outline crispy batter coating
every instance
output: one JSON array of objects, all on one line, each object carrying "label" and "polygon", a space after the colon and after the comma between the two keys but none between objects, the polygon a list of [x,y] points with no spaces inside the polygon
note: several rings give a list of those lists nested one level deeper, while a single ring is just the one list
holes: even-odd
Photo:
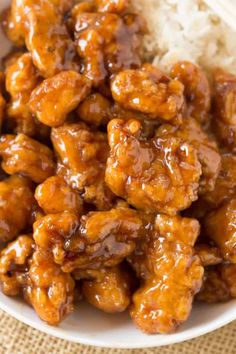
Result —
[{"label": "crispy batter coating", "polygon": [[81,213],[82,209],[82,200],[78,192],[74,190],[69,186],[66,183],[62,177],[56,176],[52,176],[47,179],[41,184],[37,186],[35,193],[35,197],[39,205],[43,210],[46,214],[50,214],[59,213],[65,211],[71,211],[75,213]]},{"label": "crispy batter coating", "polygon": [[197,297],[197,301],[198,300],[210,303],[224,302],[236,297],[236,264],[220,264],[215,267],[211,267],[205,271],[203,285]]},{"label": "crispy batter coating", "polygon": [[14,99],[17,95],[22,92],[29,92],[35,88],[39,82],[39,75],[37,70],[33,64],[32,58],[30,53],[26,53],[19,55],[21,54],[16,53],[17,57],[12,56],[14,57],[10,59],[12,60],[7,62],[6,71],[6,89]]},{"label": "crispy batter coating", "polygon": [[217,69],[214,73],[213,77],[215,82],[213,83],[214,89],[213,112],[213,117],[212,126],[216,133],[218,139],[222,146],[228,149],[229,151],[236,152],[236,76],[232,75],[229,73],[221,69]]},{"label": "crispy batter coating", "polygon": [[110,155],[107,161],[106,175],[105,180],[112,191],[117,195],[125,199],[132,205],[147,212],[160,212],[173,214],[188,207],[193,201],[197,199],[198,183],[201,173],[201,167],[194,149],[186,142],[175,136],[169,137],[154,138],[149,140],[140,140],[141,124],[136,120],[130,120],[126,122],[118,119],[110,122],[108,126],[108,137],[111,150]]},{"label": "crispy batter coating", "polygon": [[1,251],[0,258],[0,280],[2,284],[2,289],[5,294],[9,296],[14,296],[19,294],[22,288],[22,283],[25,279],[28,268],[28,262],[29,258],[32,254],[34,249],[34,241],[30,235],[20,235],[17,239],[10,243]]},{"label": "crispy batter coating", "polygon": [[27,49],[31,52],[33,61],[35,65],[39,70],[42,76],[46,77],[50,77],[63,70],[78,69],[78,65],[76,62],[76,53],[74,45],[70,38],[65,25],[63,21],[63,17],[58,6],[59,1],[38,0],[36,3],[34,0],[13,0],[12,4],[5,23],[5,30],[10,39],[17,45],[21,46],[25,43]]},{"label": "crispy batter coating", "polygon": [[39,250],[34,253],[30,264],[28,284],[24,288],[24,294],[27,300],[34,308],[39,317],[44,321],[51,325],[58,325],[64,317],[72,312],[74,308],[73,304],[74,294],[74,281],[70,274],[66,274],[61,271],[60,267],[53,262],[48,254]]},{"label": "crispy batter coating", "polygon": [[115,101],[119,103],[123,108],[138,111],[147,114],[150,119],[155,119],[160,118],[164,120],[171,120],[175,118],[180,114],[184,104],[184,95],[183,97],[184,86],[177,80],[173,80],[165,74],[156,68],[151,66],[150,64],[145,64],[140,69],[132,70],[124,70],[117,74],[111,84],[112,95]]},{"label": "crispy batter coating", "polygon": [[95,126],[103,125],[107,124],[110,119],[112,105],[109,99],[108,99],[99,93],[94,93],[90,95],[78,106],[77,113],[80,119],[84,121],[85,123],[94,125]]},{"label": "crispy batter coating", "polygon": [[77,72],[73,71],[65,71],[45,80],[31,93],[29,105],[31,111],[37,118],[41,122],[51,127],[61,126],[67,118],[67,114],[74,110],[83,99],[88,95],[90,90],[89,81]]},{"label": "crispy batter coating", "polygon": [[137,273],[137,275],[143,279],[140,288],[133,294],[133,303],[130,310],[131,317],[138,328],[147,333],[169,333],[175,331],[179,325],[187,319],[190,313],[192,305],[193,297],[199,290],[202,284],[203,270],[198,256],[194,255],[193,246],[198,236],[200,227],[198,221],[194,219],[182,218],[179,216],[170,216],[158,214],[154,224],[146,238],[142,239],[134,254],[130,257],[130,261]]},{"label": "crispy batter coating", "polygon": [[83,193],[83,197],[86,202],[94,204],[100,210],[110,209],[114,198],[114,196],[106,185],[104,180],[105,166],[109,151],[106,134],[98,131],[94,131],[82,123],[77,123],[75,124],[66,124],[60,127],[52,129],[52,134],[51,136],[54,148],[57,154],[58,159],[57,170],[58,175],[63,177],[71,187]]},{"label": "crispy batter coating", "polygon": [[184,141],[188,142],[196,149],[199,161],[202,167],[202,173],[199,186],[199,194],[203,194],[209,191],[214,190],[215,184],[220,171],[221,165],[221,157],[216,143],[204,132],[199,123],[192,118],[187,118],[181,126],[177,127],[170,125],[165,124],[160,127],[156,132],[156,137],[170,137],[175,136],[180,138]]},{"label": "crispy batter coating", "polygon": [[129,255],[134,251],[136,239],[143,233],[143,225],[142,221],[135,210],[124,208],[118,208],[102,212],[91,212],[79,219],[78,215],[68,212],[53,214],[49,214],[43,218],[39,219],[34,225],[34,232],[33,236],[35,241],[38,246],[53,253],[54,261],[62,266],[62,270],[66,272],[70,272],[77,268],[82,269],[93,268],[97,269],[103,267],[114,266],[120,263]]},{"label": "crispy batter coating", "polygon": [[219,248],[224,259],[232,263],[236,263],[236,199],[234,198],[225,203],[219,208],[213,211],[205,217],[204,224],[205,228],[204,229],[206,234]]},{"label": "crispy batter coating", "polygon": [[18,6],[17,0],[15,0],[11,2],[11,7],[4,10],[1,14],[1,25],[3,30],[5,34],[8,38],[15,46],[19,47],[23,47],[24,45],[24,28],[22,22],[22,14],[21,16],[22,10],[22,6]]},{"label": "crispy batter coating", "polygon": [[184,61],[177,62],[171,69],[170,76],[174,79],[179,80],[184,86],[184,93],[187,103],[187,112],[188,116],[192,116],[200,123],[206,123],[209,119],[209,114],[211,103],[211,95],[209,83],[207,78],[205,74],[199,67],[194,64],[190,62]]},{"label": "crispy batter coating", "polygon": [[201,244],[197,244],[194,248],[196,253],[199,257],[203,266],[205,267],[219,264],[223,261],[223,257],[222,259],[221,253],[218,247],[207,245],[209,244],[199,243]]},{"label": "crispy batter coating", "polygon": [[221,155],[221,168],[218,176],[216,180],[215,187],[212,191],[209,191],[203,195],[204,200],[212,207],[216,207],[226,200],[231,198],[232,196],[236,195],[236,156],[230,153]]},{"label": "crispy batter coating", "polygon": [[131,299],[131,289],[132,279],[130,274],[125,270],[119,266],[109,268],[104,268],[98,271],[95,278],[96,279],[84,280],[82,284],[82,293],[86,300],[88,302],[99,309],[105,312],[110,313],[124,312],[130,303]]},{"label": "crispy batter coating", "polygon": [[[75,27],[75,36],[78,54],[83,59],[83,72],[92,82],[93,86],[99,87],[105,83],[109,76],[123,69],[134,68],[141,65],[140,53],[141,41],[141,36],[146,30],[146,24],[143,19],[138,15],[129,13],[121,17],[118,13],[98,13],[94,12],[93,6],[86,3],[81,4],[72,11],[72,15]],[[111,5],[106,2],[107,7]]]},{"label": "crispy batter coating", "polygon": [[[22,19],[25,19],[23,10],[25,5],[30,5],[30,2],[26,2],[25,0],[11,0],[11,7],[3,12],[3,15],[1,16],[2,24],[3,29],[10,41],[14,43],[15,46],[20,47],[24,46],[25,42],[24,40],[25,36],[25,25]],[[49,0],[50,3],[54,5],[64,15],[72,6],[75,0]]]},{"label": "crispy batter coating", "polygon": [[146,115],[136,111],[132,111],[121,108],[116,102],[113,102],[101,94],[97,92],[88,96],[79,106],[76,112],[79,118],[88,124],[95,126],[106,125],[110,120],[119,118],[124,120],[135,119],[139,120],[142,124],[143,128],[142,132],[142,136],[147,137],[153,137],[155,133],[155,129],[160,125],[160,120],[149,120]]},{"label": "crispy batter coating", "polygon": [[3,159],[2,166],[3,170],[9,174],[13,174],[18,173],[25,176],[29,178],[36,183],[41,183],[47,178],[54,174],[55,170],[55,165],[53,159],[53,154],[51,150],[46,146],[40,143],[35,140],[30,138],[23,134],[16,135],[2,135],[0,138],[0,155]]},{"label": "crispy batter coating", "polygon": [[40,80],[38,72],[33,64],[32,58],[30,53],[25,53],[8,62],[6,69],[6,89],[11,97],[10,101],[7,106],[7,126],[16,133],[22,133],[32,137],[37,136],[45,137],[49,135],[49,131],[47,127],[35,120],[30,112],[28,104],[32,90],[36,87]]},{"label": "crispy batter coating", "polygon": [[31,212],[35,204],[34,196],[33,195],[31,182],[26,178],[14,175],[0,182],[0,241],[3,242],[9,241],[15,238],[22,231],[29,225]]}]

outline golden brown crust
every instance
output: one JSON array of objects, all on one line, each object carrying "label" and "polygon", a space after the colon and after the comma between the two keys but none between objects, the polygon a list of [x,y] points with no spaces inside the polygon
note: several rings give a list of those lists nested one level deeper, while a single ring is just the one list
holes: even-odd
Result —
[{"label": "golden brown crust", "polygon": [[34,64],[40,72],[43,77],[50,77],[63,70],[69,70],[78,69],[79,67],[76,61],[76,55],[74,43],[70,38],[65,25],[63,22],[63,17],[57,6],[58,1],[41,0],[36,3],[32,0],[13,0],[12,3],[11,9],[8,15],[5,28],[9,38],[18,45],[26,44],[27,49],[31,52]]},{"label": "golden brown crust", "polygon": [[212,127],[215,131],[218,139],[222,147],[225,147],[230,152],[236,152],[236,122],[235,118],[236,110],[236,76],[233,75],[221,69],[217,69],[214,73],[214,80],[213,84],[214,86],[213,109],[213,114]]},{"label": "golden brown crust", "polygon": [[50,214],[38,220],[34,225],[34,232],[33,236],[36,243],[40,248],[50,251],[53,255],[54,261],[62,266],[62,270],[66,272],[70,272],[76,269],[98,269],[101,267],[109,267],[114,266],[120,263],[135,250],[136,239],[144,233],[143,227],[143,223],[136,211],[128,208],[118,208],[100,212],[91,212],[84,216],[80,219],[76,214],[69,212],[54,214]]},{"label": "golden brown crust", "polygon": [[106,134],[99,131],[95,131],[91,129],[83,123],[78,123],[74,124],[66,124],[58,128],[53,128],[51,138],[58,158],[57,169],[57,174],[63,177],[71,187],[83,193],[83,197],[86,202],[95,204],[99,210],[105,210],[111,208],[114,197],[113,195],[105,183],[104,179],[106,162],[109,151]]},{"label": "golden brown crust", "polygon": [[29,137],[23,134],[19,134],[17,135],[2,135],[0,139],[0,156],[3,158],[2,167],[5,172],[9,174],[20,174],[29,178],[36,183],[41,183],[47,178],[54,174],[55,170],[55,164],[53,160],[53,153],[48,147]]},{"label": "golden brown crust", "polygon": [[137,67],[141,64],[140,52],[141,42],[141,35],[146,29],[146,25],[144,21],[140,16],[133,14],[125,14],[123,17],[116,13],[110,13],[106,12],[102,13],[93,12],[94,10],[92,6],[85,3],[83,10],[81,4],[72,12],[73,21],[74,23],[76,44],[78,53],[83,62],[83,73],[87,78],[91,80],[93,86],[99,88],[106,85],[106,80],[113,74],[118,72],[123,69]]},{"label": "golden brown crust", "polygon": [[15,57],[8,58],[6,69],[6,89],[11,97],[10,101],[7,106],[7,118],[6,123],[9,129],[13,130],[16,133],[22,133],[31,137],[44,138],[49,136],[49,132],[48,128],[36,120],[35,120],[30,111],[28,104],[32,90],[37,86],[40,81],[39,73],[33,64],[31,53],[26,53],[19,55],[17,52]]},{"label": "golden brown crust", "polygon": [[202,128],[200,124],[194,119],[189,117],[183,121],[183,124],[177,127],[170,125],[165,124],[160,127],[156,132],[157,137],[168,137],[176,136],[189,143],[195,148],[200,163],[202,167],[202,174],[200,179],[199,188],[199,195],[205,194],[207,192],[214,190],[217,179],[220,171],[221,165],[221,156],[219,150],[215,141],[207,135],[207,134]]},{"label": "golden brown crust", "polygon": [[66,274],[61,271],[60,267],[53,262],[48,254],[41,251],[36,251],[33,255],[30,265],[27,283],[23,289],[25,298],[34,308],[40,318],[44,321],[51,325],[58,325],[64,317],[72,312],[74,308],[73,304],[74,294],[74,281],[70,274]]},{"label": "golden brown crust", "polygon": [[0,217],[1,221],[0,230],[0,241],[3,242],[10,241],[16,237],[28,226],[30,226],[31,218],[31,213],[35,205],[31,182],[26,178],[15,175],[7,178],[0,182]]},{"label": "golden brown crust", "polygon": [[208,122],[210,117],[211,97],[210,86],[207,78],[204,72],[197,66],[190,62],[184,61],[180,61],[175,64],[171,69],[170,74],[171,77],[180,81],[184,86],[184,94],[186,99],[187,107],[187,115],[193,117],[200,123],[204,124]]},{"label": "golden brown crust", "polygon": [[141,139],[141,123],[136,120],[123,121],[117,119],[110,122],[108,126],[108,137],[111,150],[110,155],[107,161],[106,175],[105,180],[112,191],[117,195],[124,198],[132,205],[139,209],[149,212],[161,212],[170,214],[174,214],[181,210],[185,209],[197,198],[198,184],[201,173],[201,166],[198,160],[195,150],[186,142],[176,136],[166,137],[155,137],[149,140]]},{"label": "golden brown crust", "polygon": [[81,213],[82,209],[82,200],[78,192],[74,190],[69,186],[66,183],[61,177],[57,176],[52,176],[45,180],[42,184],[38,185],[35,191],[35,197],[39,205],[43,210],[47,214],[59,213],[65,211],[71,211],[75,213]]},{"label": "golden brown crust", "polygon": [[164,74],[150,65],[144,65],[141,69],[133,70],[125,70],[117,74],[111,84],[112,96],[123,108],[139,111],[148,115],[149,119],[155,119],[160,118],[164,120],[171,120],[177,117],[181,112],[184,102],[184,98],[183,93],[184,87],[178,80],[172,80]]},{"label": "golden brown crust", "polygon": [[14,296],[19,294],[26,279],[26,275],[28,268],[28,264],[29,258],[32,254],[34,250],[34,241],[30,235],[20,235],[17,239],[10,243],[1,251],[0,258],[0,280],[2,284],[3,291],[6,295],[10,296]]},{"label": "golden brown crust", "polygon": [[190,313],[194,296],[200,289],[202,282],[203,270],[198,256],[194,255],[193,246],[199,234],[199,224],[197,220],[184,218],[177,216],[169,216],[158,214],[154,224],[150,231],[148,240],[144,239],[137,248],[133,256],[130,257],[130,261],[136,271],[138,276],[142,278],[141,286],[133,296],[133,303],[130,310],[131,317],[137,326],[143,331],[147,333],[169,333],[175,331],[180,324],[187,319]]},{"label": "golden brown crust", "polygon": [[40,122],[51,127],[61,126],[65,121],[68,114],[75,109],[78,105],[90,92],[90,86],[88,80],[78,73],[74,71],[65,71],[45,80],[32,91],[29,102],[29,106],[31,111],[37,118]]},{"label": "golden brown crust", "polygon": [[125,270],[119,266],[115,266],[117,267],[105,268],[100,270],[95,279],[89,280],[84,280],[82,284],[82,291],[83,295],[88,302],[99,309],[105,312],[109,313],[113,313],[122,312],[126,310],[129,305],[131,301],[131,288],[132,280],[131,276],[128,271]]}]

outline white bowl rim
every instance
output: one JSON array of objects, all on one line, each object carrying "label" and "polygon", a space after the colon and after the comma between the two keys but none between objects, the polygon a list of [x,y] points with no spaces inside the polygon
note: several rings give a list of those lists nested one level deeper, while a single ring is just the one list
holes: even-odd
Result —
[{"label": "white bowl rim", "polygon": [[[192,328],[186,332],[179,332],[167,335],[146,335],[147,337],[155,337],[156,339],[155,343],[142,343],[142,340],[131,344],[127,342],[123,345],[122,343],[115,341],[105,341],[98,338],[87,337],[77,332],[76,336],[69,333],[62,328],[50,326],[45,323],[38,318],[34,319],[22,314],[13,307],[5,303],[0,298],[0,309],[7,313],[19,321],[35,329],[58,338],[79,344],[88,345],[96,347],[123,349],[127,349],[150,348],[176,344],[182,342],[196,338],[218,329],[228,324],[236,319],[236,300],[232,300],[233,304],[231,313],[227,313],[220,316],[213,321],[200,326],[200,329]],[[28,306],[27,304],[23,304],[23,306]],[[2,296],[7,297],[3,293]],[[204,306],[209,307],[205,303]],[[13,300],[19,302],[15,299]],[[33,312],[34,310],[30,308]]]}]

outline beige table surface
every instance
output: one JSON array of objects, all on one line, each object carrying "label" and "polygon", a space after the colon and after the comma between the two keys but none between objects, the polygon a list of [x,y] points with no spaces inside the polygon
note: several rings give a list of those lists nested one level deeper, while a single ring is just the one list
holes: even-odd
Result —
[{"label": "beige table surface", "polygon": [[236,354],[236,321],[216,331],[209,334],[187,342],[180,344],[150,349],[139,349],[133,350],[96,348],[77,344],[58,339],[35,330],[30,327],[23,324],[11,317],[2,311],[0,311],[0,354],[121,354],[149,354],[153,353],[158,354]]}]

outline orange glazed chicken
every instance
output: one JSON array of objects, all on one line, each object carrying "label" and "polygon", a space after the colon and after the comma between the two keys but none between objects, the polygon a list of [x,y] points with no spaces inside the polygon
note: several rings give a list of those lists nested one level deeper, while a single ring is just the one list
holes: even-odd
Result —
[{"label": "orange glazed chicken", "polygon": [[198,159],[196,150],[191,145],[174,134],[169,137],[166,137],[161,135],[149,140],[141,138],[141,131],[142,127],[140,122],[136,120],[123,121],[117,119],[110,122],[108,126],[108,137],[111,150],[110,155],[107,161],[106,176],[105,180],[112,191],[117,195],[126,199],[130,204],[139,209],[149,212],[163,212],[171,215],[175,214],[179,211],[187,208],[193,201],[197,199],[197,194],[201,172],[201,165]]},{"label": "orange glazed chicken", "polygon": [[198,236],[200,227],[197,220],[158,214],[154,220],[154,224],[150,229],[150,233],[146,235],[146,239],[142,239],[138,245],[134,254],[130,256],[130,261],[136,271],[137,275],[142,279],[141,286],[133,295],[133,303],[130,309],[131,316],[138,327],[148,333],[166,333],[173,332],[178,326],[181,323],[187,319],[191,310],[194,295],[198,292],[201,287],[203,274],[203,269],[199,257],[194,254],[193,246]]},{"label": "orange glazed chicken", "polygon": [[57,325],[75,310],[75,303],[79,301],[76,313],[80,314],[83,299],[101,311],[116,314],[127,310],[136,327],[149,334],[174,332],[189,316],[195,300],[209,303],[227,301],[236,296],[236,77],[225,70],[213,67],[211,73],[185,59],[171,64],[166,71],[153,60],[153,52],[146,53],[145,40],[150,25],[135,8],[133,0],[12,0],[11,5],[2,15],[2,28],[14,47],[2,60],[0,80],[0,284],[6,296],[22,296],[42,320],[51,325]]}]

